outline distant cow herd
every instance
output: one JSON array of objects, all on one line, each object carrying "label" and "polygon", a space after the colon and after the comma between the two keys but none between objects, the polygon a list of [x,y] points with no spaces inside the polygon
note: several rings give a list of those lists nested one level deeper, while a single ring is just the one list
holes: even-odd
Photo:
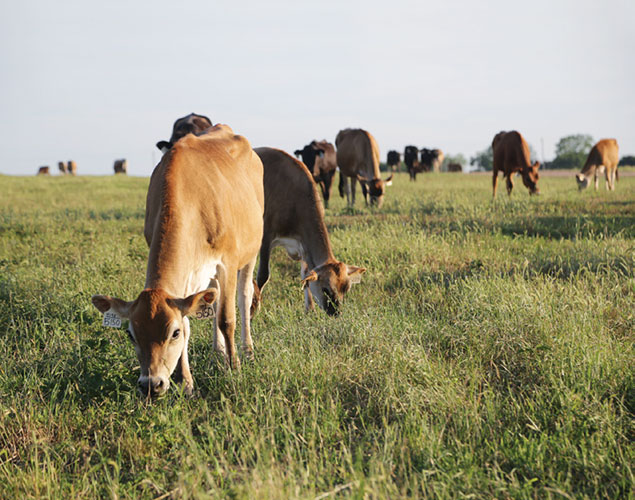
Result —
[{"label": "distant cow herd", "polygon": [[[127,332],[141,365],[137,388],[144,396],[157,397],[167,392],[172,374],[182,383],[184,393],[191,394],[194,386],[188,359],[189,318],[214,319],[214,349],[232,369],[241,366],[235,343],[236,298],[241,318],[241,345],[244,359],[254,359],[250,322],[262,305],[262,292],[270,278],[270,253],[276,247],[283,247],[290,258],[300,262],[300,278],[307,312],[317,306],[333,317],[339,314],[344,297],[355,283],[360,283],[366,268],[340,262],[335,256],[324,219],[324,206],[328,204],[334,174],[339,165],[341,197],[345,195],[350,206],[355,204],[355,185],[359,181],[366,203],[380,208],[394,174],[382,179],[379,168],[379,149],[373,135],[362,129],[343,129],[336,135],[335,144],[315,140],[294,152],[298,159],[277,148],[266,147],[252,148],[249,142],[226,125],[214,125],[206,116],[191,114],[175,122],[170,140],[156,143],[164,155],[152,173],[147,195],[144,233],[149,249],[145,286],[136,299],[129,301],[105,295],[94,295],[91,302],[104,316],[104,325],[120,328],[124,319],[129,320]],[[538,194],[539,163],[531,163],[527,144],[519,132],[500,132],[493,138],[493,193],[495,197],[499,172],[503,173],[508,193],[513,190],[513,177],[518,173],[531,194]],[[609,189],[614,189],[617,159],[617,143],[613,139],[600,141],[592,150],[582,172],[576,178],[582,189],[599,173],[605,171]],[[439,169],[444,157],[440,150],[406,146],[403,158],[413,181],[417,173]],[[392,171],[402,160],[398,152],[390,151],[387,163]],[[128,165],[125,160],[115,161],[115,172],[125,173]],[[448,170],[461,171],[461,164],[449,164]],[[259,255],[256,281],[252,278]]]}]

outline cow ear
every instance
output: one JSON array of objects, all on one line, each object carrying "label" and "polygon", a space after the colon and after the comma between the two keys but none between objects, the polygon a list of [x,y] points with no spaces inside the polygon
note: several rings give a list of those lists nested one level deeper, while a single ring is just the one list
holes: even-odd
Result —
[{"label": "cow ear", "polygon": [[390,186],[392,185],[392,181],[394,174],[391,174],[384,182],[385,186]]},{"label": "cow ear", "polygon": [[300,157],[302,152],[301,150],[296,150],[295,152],[294,150],[294,154],[296,157]]},{"label": "cow ear", "polygon": [[304,289],[308,286],[310,282],[317,281],[318,277],[317,273],[313,270],[302,280],[302,289]]},{"label": "cow ear", "polygon": [[359,174],[357,174],[357,178],[359,182],[363,183],[367,183],[370,181],[363,176]]},{"label": "cow ear", "polygon": [[156,143],[156,147],[163,153],[167,152],[172,146],[172,144],[170,142],[166,141],[160,141]]},{"label": "cow ear", "polygon": [[103,314],[110,310],[114,312],[122,318],[129,318],[131,306],[132,306],[133,302],[127,302],[123,300],[104,295],[94,295],[91,299],[94,306]]},{"label": "cow ear", "polygon": [[219,294],[217,288],[209,288],[207,289],[193,294],[183,299],[175,299],[171,302],[181,311],[182,316],[194,315],[201,311],[205,310],[215,302]]},{"label": "cow ear", "polygon": [[362,275],[366,270],[366,268],[359,267],[351,265],[347,265],[347,273],[350,280],[351,284],[357,284],[361,282]]}]

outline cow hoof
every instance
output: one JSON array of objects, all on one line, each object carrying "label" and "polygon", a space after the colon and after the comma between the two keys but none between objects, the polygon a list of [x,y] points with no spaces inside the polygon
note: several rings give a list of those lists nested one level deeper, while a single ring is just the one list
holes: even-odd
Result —
[{"label": "cow hoof", "polygon": [[253,362],[255,361],[255,357],[253,349],[245,349],[243,352],[243,358],[248,362]]},{"label": "cow hoof", "polygon": [[190,380],[188,381],[184,381],[182,385],[182,389],[184,394],[188,397],[192,397],[193,393],[193,382],[194,381]]}]

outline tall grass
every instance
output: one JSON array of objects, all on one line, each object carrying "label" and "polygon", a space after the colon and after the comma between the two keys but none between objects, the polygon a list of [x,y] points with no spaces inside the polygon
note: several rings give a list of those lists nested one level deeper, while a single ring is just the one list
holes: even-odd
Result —
[{"label": "tall grass", "polygon": [[626,498],[633,495],[633,449],[635,290],[635,178],[621,178],[614,193],[577,192],[574,179],[541,178],[542,197],[530,198],[519,182],[510,200],[504,194],[492,203],[489,177],[454,174],[429,174],[412,183],[399,174],[380,212],[333,199],[326,218],[337,258],[368,269],[361,284],[351,289],[339,318],[304,312],[298,266],[281,251],[273,252],[272,279],[263,294],[263,307],[252,324],[257,361],[244,364],[240,374],[218,369],[213,360],[210,323],[194,321],[190,353],[196,396],[188,400],[176,391],[150,405],[135,394],[136,359],[124,332],[105,328],[89,297],[98,292],[134,299],[143,286],[147,250],[142,235],[147,178],[0,178],[0,376],[0,498],[403,498]]}]

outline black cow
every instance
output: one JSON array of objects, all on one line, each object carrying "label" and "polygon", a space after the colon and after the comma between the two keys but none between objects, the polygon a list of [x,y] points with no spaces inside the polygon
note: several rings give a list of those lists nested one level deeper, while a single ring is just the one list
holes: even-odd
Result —
[{"label": "black cow", "polygon": [[404,152],[404,162],[407,168],[410,175],[410,180],[415,182],[416,178],[416,174],[421,172],[418,151],[419,153],[418,147],[410,145],[412,146],[406,146]]},{"label": "black cow", "polygon": [[442,151],[438,149],[432,149],[424,148],[420,150],[421,156],[421,171],[424,172],[439,172],[444,159],[444,155]]},{"label": "black cow", "polygon": [[314,140],[301,150],[297,150],[293,153],[298,157],[301,157],[303,162],[311,173],[316,184],[320,186],[322,192],[325,207],[328,208],[328,204],[329,200],[333,177],[337,167],[336,153],[333,145],[325,140],[319,141]]},{"label": "black cow", "polygon": [[157,148],[164,153],[170,149],[179,139],[190,133],[197,135],[201,133],[213,125],[210,119],[205,116],[192,113],[184,117],[176,120],[173,126],[173,130],[172,135],[169,141],[160,141],[156,143]]},{"label": "black cow", "polygon": [[387,153],[387,164],[389,169],[394,172],[398,170],[401,159],[401,156],[399,152],[392,150]]}]

